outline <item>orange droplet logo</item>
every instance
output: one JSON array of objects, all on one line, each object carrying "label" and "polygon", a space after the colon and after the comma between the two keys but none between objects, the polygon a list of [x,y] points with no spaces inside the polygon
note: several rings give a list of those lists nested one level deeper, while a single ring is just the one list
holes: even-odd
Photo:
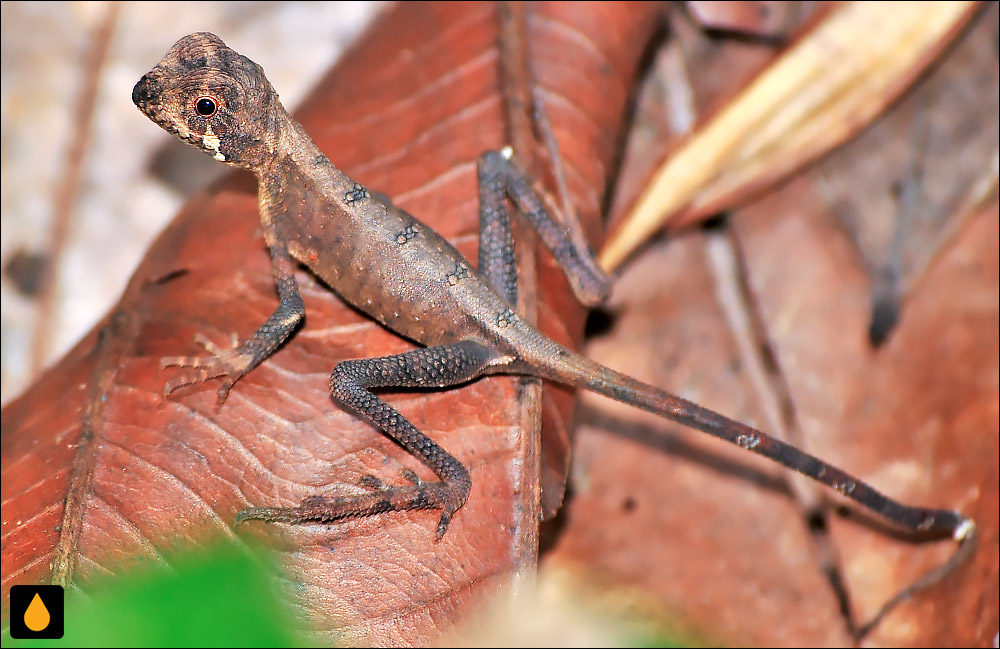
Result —
[{"label": "orange droplet logo", "polygon": [[37,592],[33,598],[26,610],[24,616],[25,625],[32,631],[39,632],[46,628],[50,622],[50,614]]}]

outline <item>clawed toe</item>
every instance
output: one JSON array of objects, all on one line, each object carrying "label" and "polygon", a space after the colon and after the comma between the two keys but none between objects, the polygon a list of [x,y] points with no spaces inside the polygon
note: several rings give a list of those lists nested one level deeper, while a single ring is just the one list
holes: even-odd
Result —
[{"label": "clawed toe", "polygon": [[236,515],[236,524],[252,520],[297,524],[309,522],[327,523],[371,516],[390,511],[404,511],[418,509],[438,509],[442,511],[435,533],[435,540],[440,540],[446,532],[455,513],[464,504],[464,498],[447,483],[422,481],[413,471],[404,471],[404,476],[414,484],[397,486],[387,485],[374,476],[365,475],[357,482],[369,492],[354,496],[330,498],[319,496],[310,496],[304,499],[298,507],[284,508],[246,508]]},{"label": "clawed toe", "polygon": [[435,534],[435,542],[440,541],[446,533],[452,519],[454,512],[446,512],[441,515]]},{"label": "clawed toe", "polygon": [[[186,371],[182,371],[177,377],[169,381],[164,385],[163,396],[167,397],[175,390],[181,387],[201,383],[226,374],[225,369],[220,369],[213,371],[206,367],[196,367],[186,364],[175,363],[171,366],[178,366],[187,367]],[[220,389],[219,397],[222,402],[227,395],[229,390],[232,386],[232,381],[227,380]]]},{"label": "clawed toe", "polygon": [[237,513],[235,517],[235,526],[251,520],[259,520],[267,522],[293,522],[293,508],[279,508],[256,507],[252,508],[246,508]]},{"label": "clawed toe", "polygon": [[186,379],[181,377],[169,381],[163,386],[162,396],[165,398],[169,396],[173,391],[183,386],[192,384],[196,381]]},{"label": "clawed toe", "polygon": [[371,474],[367,474],[359,478],[358,485],[366,489],[371,491],[385,489],[385,484],[383,481]]},{"label": "clawed toe", "polygon": [[233,380],[227,378],[220,387],[218,393],[218,403],[221,404],[226,400],[230,391],[234,384]]},{"label": "clawed toe", "polygon": [[423,486],[426,482],[421,478],[413,471],[407,468],[402,468],[401,473],[402,477],[414,485],[418,486]]},{"label": "clawed toe", "polygon": [[250,365],[250,358],[238,353],[239,345],[236,334],[231,334],[232,345],[229,349],[218,346],[201,333],[194,335],[194,342],[204,348],[210,356],[174,356],[160,358],[160,368],[177,367],[184,368],[177,377],[167,382],[163,391],[164,398],[180,387],[204,382],[221,377],[226,377],[218,391],[218,400],[220,404],[224,402],[236,381],[244,374]]},{"label": "clawed toe", "polygon": [[194,335],[194,342],[202,347],[214,357],[218,358],[222,358],[233,353],[239,345],[239,338],[235,332],[230,334],[230,344],[229,348],[224,348],[217,345],[200,332]]}]

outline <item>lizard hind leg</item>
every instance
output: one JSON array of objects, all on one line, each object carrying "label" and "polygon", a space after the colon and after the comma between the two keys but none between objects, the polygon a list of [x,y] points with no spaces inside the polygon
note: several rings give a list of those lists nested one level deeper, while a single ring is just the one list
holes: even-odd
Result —
[{"label": "lizard hind leg", "polygon": [[443,537],[454,514],[466,503],[471,487],[471,478],[465,466],[373,392],[371,388],[392,387],[444,387],[465,383],[488,372],[490,368],[506,360],[488,347],[472,341],[462,341],[454,344],[423,348],[392,356],[344,361],[338,364],[330,376],[330,388],[333,398],[371,423],[430,468],[440,481],[423,481],[411,471],[403,472],[409,485],[386,485],[369,475],[361,481],[367,493],[354,496],[331,498],[312,496],[305,499],[298,508],[247,508],[237,514],[236,523],[251,520],[292,523],[329,522],[369,516],[384,512],[420,509],[440,509],[441,515],[436,532],[436,539]]}]

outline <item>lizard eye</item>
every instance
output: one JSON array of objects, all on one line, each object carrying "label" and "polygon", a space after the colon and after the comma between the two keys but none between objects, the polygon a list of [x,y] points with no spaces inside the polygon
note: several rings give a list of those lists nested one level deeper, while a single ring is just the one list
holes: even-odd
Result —
[{"label": "lizard eye", "polygon": [[197,100],[195,106],[196,112],[201,116],[206,118],[212,116],[217,110],[217,104],[215,100],[210,97],[202,97]]}]

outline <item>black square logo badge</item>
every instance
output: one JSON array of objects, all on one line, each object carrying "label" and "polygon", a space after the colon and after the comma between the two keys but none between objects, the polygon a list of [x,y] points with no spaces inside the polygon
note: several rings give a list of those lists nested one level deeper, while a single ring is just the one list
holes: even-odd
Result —
[{"label": "black square logo badge", "polygon": [[13,585],[10,592],[10,636],[16,639],[58,639],[64,636],[64,590],[62,586],[48,585]]}]

